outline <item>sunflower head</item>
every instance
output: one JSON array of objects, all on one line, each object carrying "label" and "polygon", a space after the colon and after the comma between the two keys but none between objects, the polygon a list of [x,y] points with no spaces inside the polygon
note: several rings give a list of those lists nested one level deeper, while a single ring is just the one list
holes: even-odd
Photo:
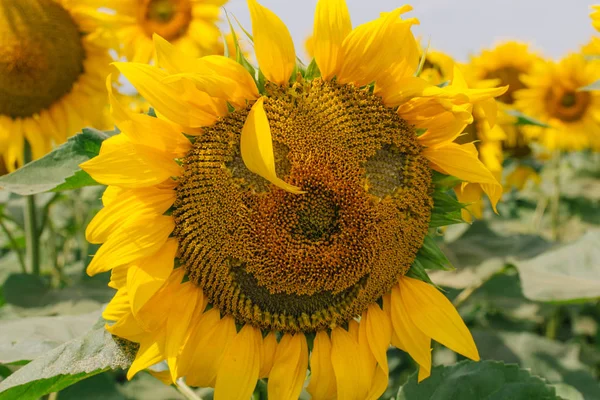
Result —
[{"label": "sunflower head", "polygon": [[549,62],[537,65],[534,70],[523,78],[529,88],[516,93],[517,105],[523,112],[548,124],[550,128],[546,129],[539,127],[527,127],[526,133],[532,138],[539,139],[549,150],[578,150],[588,147],[596,147],[598,143],[597,137],[600,130],[598,123],[597,111],[600,104],[600,98],[596,91],[581,91],[580,89],[600,79],[597,61],[587,60],[580,54],[571,54],[559,62]]},{"label": "sunflower head", "polygon": [[0,36],[1,40],[0,51],[0,114],[18,118],[29,117],[48,107],[69,92],[83,70],[83,62],[85,58],[85,52],[81,41],[79,28],[67,10],[53,0],[3,1],[0,7]]},{"label": "sunflower head", "polygon": [[[52,142],[61,143],[84,126],[96,122],[105,100],[101,90],[101,83],[108,69],[109,55],[106,47],[92,38],[94,29],[95,13],[84,0],[75,5],[67,0],[3,0],[0,4],[0,143],[4,142],[0,151],[10,171],[22,163],[23,145],[25,137],[31,145],[34,159],[48,151]],[[85,94],[87,104],[84,110],[80,108],[82,95]]]},{"label": "sunflower head", "polygon": [[130,113],[111,93],[112,113],[122,133],[104,142],[99,156],[81,167],[108,188],[103,197],[105,208],[93,219],[86,232],[89,241],[103,244],[89,266],[88,274],[112,270],[111,286],[119,290],[104,315],[113,334],[141,344],[128,376],[166,359],[172,380],[185,375],[188,384],[215,387],[215,399],[249,398],[258,378],[269,377],[269,398],[298,399],[311,357],[311,381],[307,390],[317,398],[378,398],[386,388],[388,368],[385,350],[391,343],[408,351],[420,364],[420,380],[430,375],[432,337],[472,359],[478,359],[477,349],[464,323],[446,298],[426,281],[423,265],[440,255],[428,231],[460,217],[462,205],[447,193],[458,179],[475,183],[495,204],[503,191],[492,173],[482,164],[472,143],[459,144],[454,141],[473,118],[473,105],[483,106],[486,116],[496,110],[487,103],[506,88],[469,88],[459,72],[448,86],[440,88],[414,76],[419,63],[419,51],[410,27],[419,21],[401,18],[411,7],[402,7],[353,29],[345,2],[338,0],[319,0],[315,16],[314,41],[315,58],[308,67],[298,64],[291,36],[280,18],[254,0],[249,0],[258,71],[238,52],[237,61],[220,56],[190,57],[158,36],[154,37],[157,64],[116,63],[119,69],[154,107],[159,118]]}]

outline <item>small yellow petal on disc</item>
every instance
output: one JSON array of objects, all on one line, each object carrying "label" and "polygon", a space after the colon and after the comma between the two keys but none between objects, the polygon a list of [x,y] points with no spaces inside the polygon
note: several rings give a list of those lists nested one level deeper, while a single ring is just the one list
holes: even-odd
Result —
[{"label": "small yellow petal on disc", "polygon": [[476,346],[470,333],[456,309],[448,299],[432,285],[419,280],[403,276],[400,281],[400,291],[402,300],[414,324],[428,336],[449,348],[466,357],[476,361],[480,359]]},{"label": "small yellow petal on disc", "polygon": [[303,192],[297,187],[289,184],[276,176],[272,137],[268,119],[263,104],[265,98],[261,97],[256,102],[248,115],[241,134],[240,145],[242,158],[247,168],[251,171],[263,177],[276,186],[289,192],[298,194]]},{"label": "small yellow petal on disc", "polygon": [[270,10],[262,6],[255,0],[247,0],[250,12],[252,24],[252,30],[255,48],[256,57],[258,61],[260,69],[268,80],[280,85],[287,83],[295,67],[296,61],[296,57],[294,45],[290,34],[284,23]]},{"label": "small yellow petal on disc", "polygon": [[400,293],[401,289],[399,285],[392,287],[391,302],[391,318],[393,329],[396,334],[396,339],[400,341],[401,348],[409,353],[409,355],[420,365],[419,378],[429,376],[431,368],[431,338],[421,331],[412,321],[409,316],[409,313]]},{"label": "small yellow petal on disc", "polygon": [[244,325],[240,331],[233,340],[223,360],[219,369],[216,381],[214,396],[216,400],[246,400],[250,398],[254,390],[258,379],[260,366],[259,347],[259,340],[262,340],[262,336],[261,331],[249,325]]},{"label": "small yellow petal on disc", "polygon": [[306,375],[308,364],[308,348],[305,337],[303,333],[298,333],[294,335],[285,334],[281,339],[277,347],[273,367],[270,373],[268,383],[268,398],[284,400],[297,400],[300,395]]},{"label": "small yellow petal on disc", "polygon": [[328,80],[334,77],[340,69],[342,61],[342,44],[345,38],[352,30],[352,26],[349,11],[345,0],[319,0],[315,12],[313,36],[313,50],[315,60],[320,69],[321,75],[324,80]]},{"label": "small yellow petal on disc", "polygon": [[319,331],[316,335],[313,346],[313,349],[310,357],[311,373],[310,381],[307,390],[311,395],[313,400],[331,400],[336,399],[337,395],[336,382],[335,374],[333,368],[331,357],[332,343],[326,331]]}]

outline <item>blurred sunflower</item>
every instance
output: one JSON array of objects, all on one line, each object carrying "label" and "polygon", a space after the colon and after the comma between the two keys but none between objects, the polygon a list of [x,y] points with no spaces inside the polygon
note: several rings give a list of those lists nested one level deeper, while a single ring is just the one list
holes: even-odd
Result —
[{"label": "blurred sunflower", "polygon": [[112,113],[122,133],[105,140],[99,156],[81,165],[83,169],[108,187],[103,197],[104,207],[86,228],[88,241],[103,243],[87,269],[90,275],[112,270],[111,286],[119,290],[104,312],[110,333],[141,344],[127,377],[166,359],[171,381],[183,376],[191,386],[215,386],[215,399],[248,399],[260,378],[268,377],[268,396],[274,399],[297,399],[303,387],[310,359],[309,393],[315,398],[377,399],[386,389],[388,380],[387,348],[392,344],[408,352],[419,365],[419,379],[427,378],[431,369],[431,338],[472,359],[480,359],[474,341],[455,308],[434,286],[408,274],[414,263],[433,263],[429,257],[435,244],[427,232],[449,213],[459,213],[462,205],[446,195],[448,175],[480,184],[495,204],[503,191],[491,172],[479,161],[474,145],[453,143],[472,118],[473,103],[485,103],[506,89],[469,89],[458,84],[439,89],[414,75],[419,62],[416,42],[410,29],[418,21],[399,17],[412,8],[406,5],[353,29],[344,0],[319,0],[315,14],[314,59],[307,70],[297,67],[293,41],[284,23],[271,11],[249,0],[254,42],[260,72],[219,55],[193,59],[155,35],[156,65],[120,63],[115,64],[155,109],[159,118],[128,112],[111,94]]},{"label": "blurred sunflower", "polygon": [[592,12],[590,16],[592,20],[592,25],[599,33],[600,31],[600,5],[592,5],[591,8],[592,8]]},{"label": "blurred sunflower", "polygon": [[85,1],[65,0],[1,0],[0,5],[0,160],[3,159],[9,172],[22,164],[24,156],[24,139],[28,141],[34,159],[41,157],[50,150],[52,143],[63,143],[69,136],[88,124],[94,125],[102,119],[102,108],[106,102],[104,80],[108,72],[110,58],[103,42],[96,34],[96,10]]},{"label": "blurred sunflower", "polygon": [[505,111],[514,106],[514,92],[526,87],[521,78],[522,75],[530,72],[534,65],[542,61],[541,57],[530,51],[527,44],[511,41],[497,45],[492,49],[482,51],[479,55],[472,57],[467,67],[471,76],[477,81],[482,81],[495,79],[499,85],[508,85],[509,87],[506,93],[497,99],[508,107],[501,106],[501,114],[498,121],[505,135],[502,145],[505,152],[512,158],[523,158],[531,153],[527,137],[523,133],[521,127],[515,126],[513,119]]},{"label": "blurred sunflower", "polygon": [[220,14],[220,7],[225,4],[228,0],[106,0],[99,3],[101,7],[112,10],[114,14],[107,18],[108,23],[107,27],[116,35],[120,45],[120,53],[133,62],[147,63],[152,59],[154,50],[152,41],[152,37],[155,33],[168,40],[180,50],[191,56],[195,57],[219,53],[223,48],[220,31],[216,25]]},{"label": "blurred sunflower", "polygon": [[[596,56],[600,56],[600,38],[594,35],[587,44],[583,46],[582,51],[585,55]],[[592,20],[592,25],[596,30],[600,32],[600,5],[594,5],[590,8],[592,8],[592,12],[590,16]]]},{"label": "blurred sunflower", "polygon": [[577,90],[600,80],[600,69],[597,61],[587,61],[582,54],[571,54],[559,62],[540,63],[527,75],[522,78],[528,88],[515,93],[518,108],[528,115],[548,124],[549,128],[534,126],[524,127],[524,132],[532,139],[538,140],[549,150],[579,150],[591,147],[598,148],[600,133],[600,93],[596,91],[583,91]]},{"label": "blurred sunflower", "polygon": [[452,80],[455,62],[450,56],[440,51],[432,50],[428,50],[423,68],[419,76],[435,85],[440,85]]}]

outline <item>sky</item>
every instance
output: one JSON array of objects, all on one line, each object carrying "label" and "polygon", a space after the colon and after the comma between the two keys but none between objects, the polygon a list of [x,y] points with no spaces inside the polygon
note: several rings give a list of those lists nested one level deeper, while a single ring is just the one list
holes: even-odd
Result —
[{"label": "sky", "polygon": [[[422,23],[412,31],[425,42],[430,39],[432,49],[443,51],[460,61],[466,61],[470,54],[474,54],[503,40],[516,39],[530,43],[532,47],[547,57],[558,59],[585,44],[594,33],[600,35],[592,28],[589,16],[592,0],[430,0],[346,0],[350,11],[353,26],[375,19],[381,11],[390,11],[406,3],[411,4],[415,9],[406,16],[417,17]],[[298,54],[304,54],[304,39],[311,33],[316,0],[259,0],[260,3],[275,12],[286,24],[292,35]],[[230,0],[225,7],[227,11],[234,14],[244,27],[250,30],[251,25],[246,0]]]}]

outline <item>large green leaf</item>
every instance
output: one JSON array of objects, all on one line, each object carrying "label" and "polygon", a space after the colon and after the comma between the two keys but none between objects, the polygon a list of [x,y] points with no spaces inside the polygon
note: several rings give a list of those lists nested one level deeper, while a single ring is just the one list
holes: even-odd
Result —
[{"label": "large green leaf", "polygon": [[90,176],[79,168],[80,164],[98,155],[102,142],[115,132],[104,132],[89,128],[85,128],[82,132],[69,139],[66,143],[58,147],[40,159],[34,161],[7,175],[0,177],[0,188],[21,195],[29,195],[54,190],[69,190],[86,186],[99,185]]},{"label": "large green leaf", "polygon": [[477,284],[488,279],[497,272],[501,270],[507,262],[511,262],[515,259],[528,259],[537,255],[550,248],[552,244],[539,236],[522,234],[502,235],[496,232],[485,221],[476,221],[458,239],[446,244],[441,248],[443,252],[457,269],[453,271],[434,272],[430,273],[431,279],[438,285],[456,288],[463,288]]},{"label": "large green leaf", "polygon": [[83,315],[69,316],[39,317],[25,318],[10,320],[0,320],[0,363],[4,364],[28,362],[68,341],[81,336],[91,329],[100,316],[100,310]]},{"label": "large green leaf", "polygon": [[575,242],[547,252],[529,260],[515,262],[521,278],[524,294],[527,298],[538,301],[565,302],[594,299],[600,298],[600,230],[589,232]]},{"label": "large green leaf", "polygon": [[[553,385],[561,385],[558,390],[562,397],[570,399],[578,399],[577,392],[586,399],[600,399],[600,387],[596,379],[593,375],[593,366],[588,366],[581,360],[582,354],[581,346],[575,343],[567,344],[552,340],[527,332],[505,332],[494,330],[473,329],[472,333],[482,358],[502,361],[508,363],[518,363],[521,367],[531,369],[532,373],[541,376]],[[565,394],[571,392],[570,396]]]},{"label": "large green leaf", "polygon": [[102,326],[79,338],[74,339],[54,349],[24,366],[0,383],[0,400],[34,400],[46,394],[59,391],[81,380],[111,369],[127,368],[130,364],[135,350],[134,346],[114,339]]},{"label": "large green leaf", "polygon": [[532,376],[529,372],[522,369],[517,365],[491,361],[474,362],[470,361],[464,361],[451,366],[440,366],[433,368],[431,376],[421,383],[417,383],[417,375],[413,374],[405,385],[401,386],[396,400],[508,400],[551,400],[558,399],[554,388],[538,377]]}]

